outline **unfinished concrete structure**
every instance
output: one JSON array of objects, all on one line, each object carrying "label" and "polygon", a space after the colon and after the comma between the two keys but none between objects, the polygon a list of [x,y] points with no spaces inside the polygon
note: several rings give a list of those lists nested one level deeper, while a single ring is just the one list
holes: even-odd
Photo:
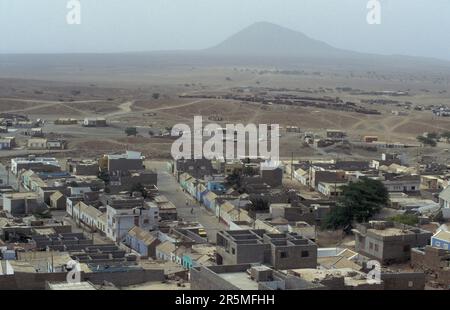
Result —
[{"label": "unfinished concrete structure", "polygon": [[99,267],[106,266],[122,266],[135,265],[137,257],[134,255],[126,255],[126,251],[113,244],[98,244],[94,245],[92,239],[88,239],[81,233],[65,233],[61,234],[47,235],[42,236],[38,235],[33,236],[32,240],[36,245],[36,249],[50,251],[68,252],[71,258],[81,263],[85,263],[89,266]]},{"label": "unfinished concrete structure", "polygon": [[239,265],[215,266],[205,266],[195,267],[191,269],[191,275],[190,279],[191,285],[191,289],[196,290],[318,290],[326,288],[322,285],[317,283],[313,283],[292,275],[288,275],[275,270],[267,266],[257,264],[253,265],[249,264],[243,264]]},{"label": "unfinished concrete structure", "polygon": [[39,198],[37,194],[33,192],[15,192],[13,193],[8,193],[3,195],[3,210],[7,211],[14,216],[19,215],[24,215],[33,213],[45,209],[39,201]]},{"label": "unfinished concrete structure", "polygon": [[423,247],[429,244],[432,234],[431,232],[418,228],[392,222],[382,221],[372,221],[365,224],[359,224],[353,231],[355,235],[355,250],[360,253],[372,258],[374,258],[385,264],[405,262],[409,260],[411,255],[411,249],[417,247]]},{"label": "unfinished concrete structure", "polygon": [[97,161],[91,160],[81,160],[77,161],[77,160],[68,159],[66,165],[66,171],[67,171],[75,175],[98,175],[99,171],[99,165]]},{"label": "unfinished concrete structure", "polygon": [[293,233],[281,234],[274,234],[268,233],[264,230],[237,230],[233,231],[222,231],[217,233],[217,265],[233,265],[255,263],[262,263],[267,264],[276,269],[311,268],[316,268],[317,264],[317,245],[313,242],[298,235]]}]

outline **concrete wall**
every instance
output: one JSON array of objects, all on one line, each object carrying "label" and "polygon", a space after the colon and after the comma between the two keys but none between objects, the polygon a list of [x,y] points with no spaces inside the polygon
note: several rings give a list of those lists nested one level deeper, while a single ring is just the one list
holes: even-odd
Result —
[{"label": "concrete wall", "polygon": [[432,234],[419,233],[421,234],[396,236],[383,237],[367,235],[366,237],[360,237],[360,235],[356,235],[355,240],[355,247],[356,251],[379,260],[384,263],[404,262],[409,260],[411,256],[411,249],[417,247],[422,247],[427,245]]},{"label": "concrete wall", "polygon": [[97,164],[90,165],[76,164],[74,168],[74,174],[77,175],[97,175],[99,172],[99,165]]},{"label": "concrete wall", "polygon": [[108,162],[108,171],[111,173],[119,171],[140,170],[144,169],[143,168],[143,163],[141,159],[132,159],[121,158],[117,159],[109,159]]},{"label": "concrete wall", "polygon": [[[217,253],[222,257],[223,261],[223,265],[247,264],[248,263],[263,263],[266,259],[267,254],[270,250],[269,245],[261,244],[237,244],[230,242],[227,252],[224,247],[217,247]],[[235,252],[233,253],[233,248]]]},{"label": "concrete wall", "polygon": [[159,282],[165,280],[164,269],[153,269],[151,270],[138,270],[122,272],[113,272],[91,273],[85,274],[82,281],[89,281],[95,284],[101,284],[105,281],[110,282],[117,286],[126,286],[139,284],[147,282]]},{"label": "concrete wall", "polygon": [[422,271],[426,272],[428,279],[436,282],[439,284],[446,286],[450,283],[450,269],[444,266],[449,266],[448,259],[450,259],[450,252],[439,248],[435,248],[428,245],[424,250],[413,249],[411,252],[411,265],[415,270]]},{"label": "concrete wall", "polygon": [[[316,268],[317,264],[317,245],[313,245],[295,246],[289,245],[287,246],[272,246],[271,255],[272,253],[272,264],[275,269],[286,269],[309,268]],[[308,253],[308,257],[303,257],[302,254],[303,252]],[[283,252],[286,257],[281,257]]]},{"label": "concrete wall", "polygon": [[62,197],[56,200],[54,200],[50,201],[50,207],[53,209],[61,210],[65,210],[66,208],[66,198],[67,197],[63,196]]},{"label": "concrete wall", "polygon": [[27,214],[28,214],[32,213],[39,208],[38,200],[34,199],[26,199],[27,200],[25,203],[25,199],[11,199],[4,196],[3,201],[3,209],[9,212],[13,215],[18,215],[25,214],[27,208]]},{"label": "concrete wall", "polygon": [[217,266],[211,267],[214,271],[204,267],[196,267],[190,270],[190,281],[192,290],[237,290],[238,288],[228,282],[220,277],[216,272],[244,272],[252,266],[247,265],[243,265],[225,266]]},{"label": "concrete wall", "polygon": [[423,290],[425,287],[425,274],[422,272],[407,272],[403,273],[381,273],[381,279],[384,283],[384,290]]},{"label": "concrete wall", "polygon": [[[117,286],[125,286],[139,284],[147,282],[159,281],[163,281],[165,278],[163,269],[157,269],[153,270],[139,270],[124,272],[81,273],[81,281],[89,281],[95,284],[103,284],[104,280],[110,282]],[[0,276],[0,290],[46,290],[46,282],[65,282],[66,280],[67,273],[20,273],[20,272],[13,275],[4,276]]]}]

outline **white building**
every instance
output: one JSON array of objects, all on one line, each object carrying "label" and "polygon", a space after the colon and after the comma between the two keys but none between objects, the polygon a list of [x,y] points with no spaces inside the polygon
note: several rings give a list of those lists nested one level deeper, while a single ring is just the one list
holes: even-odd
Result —
[{"label": "white building", "polygon": [[90,229],[95,230],[100,226],[98,222],[101,216],[102,216],[102,212],[95,208],[86,204],[83,202],[79,202],[74,206],[72,216],[76,223],[81,224],[82,224],[89,227]]},{"label": "white building", "polygon": [[396,176],[388,176],[382,181],[384,185],[389,192],[418,192],[420,189],[420,184],[421,180],[419,175],[400,175]]},{"label": "white building", "polygon": [[0,139],[0,150],[8,150],[12,149],[15,143],[15,138],[13,137],[5,137]]},{"label": "white building", "polygon": [[137,226],[147,231],[153,230],[157,227],[159,220],[159,209],[155,203],[145,203],[144,206],[131,208],[127,207],[113,207],[109,205],[107,207],[107,220],[106,235],[112,240],[119,242],[123,239],[130,229]]},{"label": "white building", "polygon": [[12,173],[16,175],[23,169],[32,169],[36,167],[45,167],[49,170],[55,171],[59,171],[60,167],[59,163],[56,158],[48,158],[40,157],[30,156],[27,158],[15,158],[11,159],[11,169]]},{"label": "white building", "polygon": [[449,186],[440,193],[439,198],[439,204],[442,209],[443,217],[446,219],[450,219],[450,186]]},{"label": "white building", "polygon": [[78,196],[70,196],[66,198],[66,213],[73,217],[73,211],[75,206],[78,202],[82,201],[82,197]]},{"label": "white building", "polygon": [[294,178],[298,181],[303,185],[305,186],[309,185],[309,171],[304,170],[300,168],[294,171]]},{"label": "white building", "polygon": [[342,187],[348,185],[348,183],[347,182],[343,183],[327,182],[319,182],[318,187],[318,191],[322,194],[327,197],[336,197],[341,195],[342,191]]},{"label": "white building", "polygon": [[71,197],[72,196],[83,196],[84,193],[92,192],[91,188],[89,187],[68,187],[68,189]]}]

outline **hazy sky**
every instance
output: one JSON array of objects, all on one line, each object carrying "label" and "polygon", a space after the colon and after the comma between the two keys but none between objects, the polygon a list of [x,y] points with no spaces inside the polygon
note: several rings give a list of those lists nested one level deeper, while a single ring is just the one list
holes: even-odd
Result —
[{"label": "hazy sky", "polygon": [[68,0],[0,0],[0,53],[108,52],[165,50],[178,49],[200,49],[215,45],[232,34],[257,21],[269,21],[303,32],[312,37],[326,42],[334,46],[351,50],[387,54],[403,54],[427,56],[450,59],[450,0],[380,0],[382,7],[382,25],[368,25],[366,21],[367,9],[367,0],[80,0],[82,6],[81,25],[70,25],[66,24],[67,4]]}]

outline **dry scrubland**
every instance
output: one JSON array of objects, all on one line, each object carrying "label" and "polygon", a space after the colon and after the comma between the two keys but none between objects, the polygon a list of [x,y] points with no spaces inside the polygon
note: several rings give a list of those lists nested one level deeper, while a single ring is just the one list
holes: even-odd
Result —
[{"label": "dry scrubland", "polygon": [[[342,70],[328,71],[306,70],[296,74],[280,73],[267,68],[249,67],[184,67],[137,72],[133,74],[117,71],[114,76],[93,72],[65,73],[61,70],[51,70],[46,74],[29,73],[26,80],[16,73],[14,78],[0,78],[0,112],[22,114],[32,118],[40,118],[47,121],[43,131],[69,140],[69,149],[63,153],[75,156],[80,153],[91,156],[107,152],[133,148],[141,151],[149,157],[168,158],[172,139],[159,137],[150,137],[149,130],[161,130],[179,123],[191,123],[195,115],[202,115],[206,123],[210,117],[220,116],[220,123],[277,123],[283,126],[295,125],[302,129],[321,133],[327,128],[347,130],[351,138],[357,140],[366,135],[377,135],[381,140],[393,142],[414,142],[417,135],[426,132],[450,130],[450,118],[435,118],[430,111],[405,110],[394,105],[381,105],[361,104],[360,100],[379,98],[409,102],[414,106],[450,105],[448,78],[437,77],[433,74],[407,73],[358,72]],[[178,98],[182,94],[221,94],[232,93],[235,87],[251,87],[262,90],[270,88],[298,89],[306,96],[339,98],[344,101],[351,101],[379,111],[382,115],[370,115],[322,108],[281,105],[265,105],[258,103],[219,99]],[[313,157],[322,155],[303,145],[298,134],[288,134],[281,138],[281,156],[290,157],[293,151],[296,157]],[[81,120],[87,117],[106,117],[110,124],[109,128],[83,128],[79,126],[56,126],[51,123],[60,117],[69,117]],[[337,87],[348,87],[365,91],[408,91],[410,95],[398,97],[355,94],[336,90]],[[126,137],[124,129],[129,126],[138,126],[139,137]],[[374,155],[363,151],[341,152],[341,155],[359,157]],[[391,114],[392,110],[404,111],[409,115],[399,116]],[[158,99],[154,98],[154,94],[159,94]],[[341,151],[335,150],[337,157]],[[440,152],[439,148],[431,152]],[[3,152],[3,156],[12,155]]]}]

